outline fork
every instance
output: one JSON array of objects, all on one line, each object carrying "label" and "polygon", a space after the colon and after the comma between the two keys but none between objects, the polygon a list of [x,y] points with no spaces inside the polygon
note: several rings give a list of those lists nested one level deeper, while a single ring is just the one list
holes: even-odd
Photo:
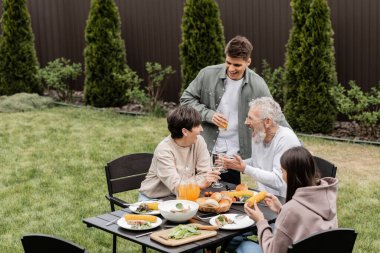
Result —
[{"label": "fork", "polygon": [[115,223],[116,221],[120,219],[120,217],[119,217],[115,219],[110,221],[111,222],[106,223],[106,226],[108,226]]},{"label": "fork", "polygon": [[243,213],[236,215],[233,220],[234,222],[242,219],[246,217],[247,215]]}]

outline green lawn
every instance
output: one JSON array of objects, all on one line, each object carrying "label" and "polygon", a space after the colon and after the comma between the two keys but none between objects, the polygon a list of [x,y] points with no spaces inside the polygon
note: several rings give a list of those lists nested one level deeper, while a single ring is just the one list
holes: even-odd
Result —
[{"label": "green lawn", "polygon": [[[107,111],[71,108],[55,108],[47,110],[23,113],[0,114],[0,197],[1,201],[0,214],[0,252],[23,252],[20,240],[21,235],[25,233],[45,233],[60,236],[84,246],[91,252],[111,252],[112,236],[97,229],[89,229],[82,223],[82,219],[109,211],[109,205],[104,196],[107,192],[104,169],[104,163],[123,154],[138,152],[152,152],[159,141],[168,134],[166,127],[166,120],[162,118],[126,116]],[[302,138],[304,143],[314,154],[333,161],[338,167],[337,176],[340,180],[338,204],[338,218],[340,227],[354,227],[359,233],[354,252],[380,252],[380,190],[380,147],[326,141],[310,138]],[[140,252],[140,246],[119,239],[119,252]],[[136,198],[136,191],[124,197],[132,201]],[[253,185],[247,177],[243,179]]]}]

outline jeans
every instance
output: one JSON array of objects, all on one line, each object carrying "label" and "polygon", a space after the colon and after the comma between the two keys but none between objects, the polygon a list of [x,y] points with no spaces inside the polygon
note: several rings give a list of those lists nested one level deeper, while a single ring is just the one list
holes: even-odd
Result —
[{"label": "jeans", "polygon": [[230,242],[228,244],[226,250],[228,252],[235,252],[235,250],[239,247],[241,243],[247,240],[248,240],[247,237],[253,235],[253,232],[248,232],[243,234],[232,238]]},{"label": "jeans", "polygon": [[143,194],[139,192],[138,196],[138,200],[139,202],[148,201],[152,199]]},{"label": "jeans", "polygon": [[[247,237],[255,234],[252,232],[248,232],[241,235],[235,237],[231,239],[231,240],[228,244],[226,250],[228,252],[233,252],[237,251],[238,247],[239,249],[241,245],[246,242],[255,243],[247,238]],[[269,224],[272,229],[272,233],[274,233],[275,229],[275,223],[270,223],[272,224]],[[260,249],[261,250],[260,246],[256,243],[254,244],[257,244]],[[249,246],[252,247],[252,246],[253,245]],[[260,252],[262,251],[257,251]],[[240,252],[242,252],[241,250]]]},{"label": "jeans", "polygon": [[262,250],[260,245],[250,240],[246,240],[242,242],[236,250],[236,253],[262,253]]}]

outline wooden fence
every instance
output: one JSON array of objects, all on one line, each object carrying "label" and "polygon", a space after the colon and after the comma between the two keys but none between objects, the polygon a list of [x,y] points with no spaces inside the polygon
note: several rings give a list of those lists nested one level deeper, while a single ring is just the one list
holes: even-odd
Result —
[{"label": "wooden fence", "polygon": [[[179,44],[181,40],[181,33],[180,29],[184,0],[115,0],[118,7],[122,23],[122,35],[126,45],[127,57],[129,66],[138,72],[140,76],[146,76],[144,65],[148,61],[158,62],[165,66],[171,64],[177,73],[171,77],[164,98],[168,101],[178,101],[178,94],[180,89]],[[380,79],[380,0],[328,0],[331,10],[331,18],[335,35],[336,62],[339,82],[347,86],[348,80],[354,80],[366,90],[378,83]],[[291,25],[291,14],[289,0],[216,0],[220,7],[226,41],[238,34],[245,35],[254,43],[253,66],[260,71],[261,59],[267,59],[270,64],[275,67],[282,65],[284,61],[285,46],[287,42]],[[91,0],[28,0],[28,6],[32,19],[32,24],[35,35],[36,49],[41,66],[58,57],[66,57],[75,62],[83,62],[84,36],[84,31]],[[83,77],[74,84],[75,89],[83,89]],[[1,8],[3,0],[0,0]]]}]

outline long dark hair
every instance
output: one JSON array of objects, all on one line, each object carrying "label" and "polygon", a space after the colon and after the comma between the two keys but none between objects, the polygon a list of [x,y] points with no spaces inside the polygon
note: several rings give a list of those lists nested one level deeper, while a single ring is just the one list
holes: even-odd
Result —
[{"label": "long dark hair", "polygon": [[300,187],[304,187],[316,185],[319,178],[319,174],[315,165],[313,157],[309,151],[303,147],[294,147],[284,152],[280,160],[282,168],[287,172],[287,187],[286,202],[291,200],[296,191]]}]

